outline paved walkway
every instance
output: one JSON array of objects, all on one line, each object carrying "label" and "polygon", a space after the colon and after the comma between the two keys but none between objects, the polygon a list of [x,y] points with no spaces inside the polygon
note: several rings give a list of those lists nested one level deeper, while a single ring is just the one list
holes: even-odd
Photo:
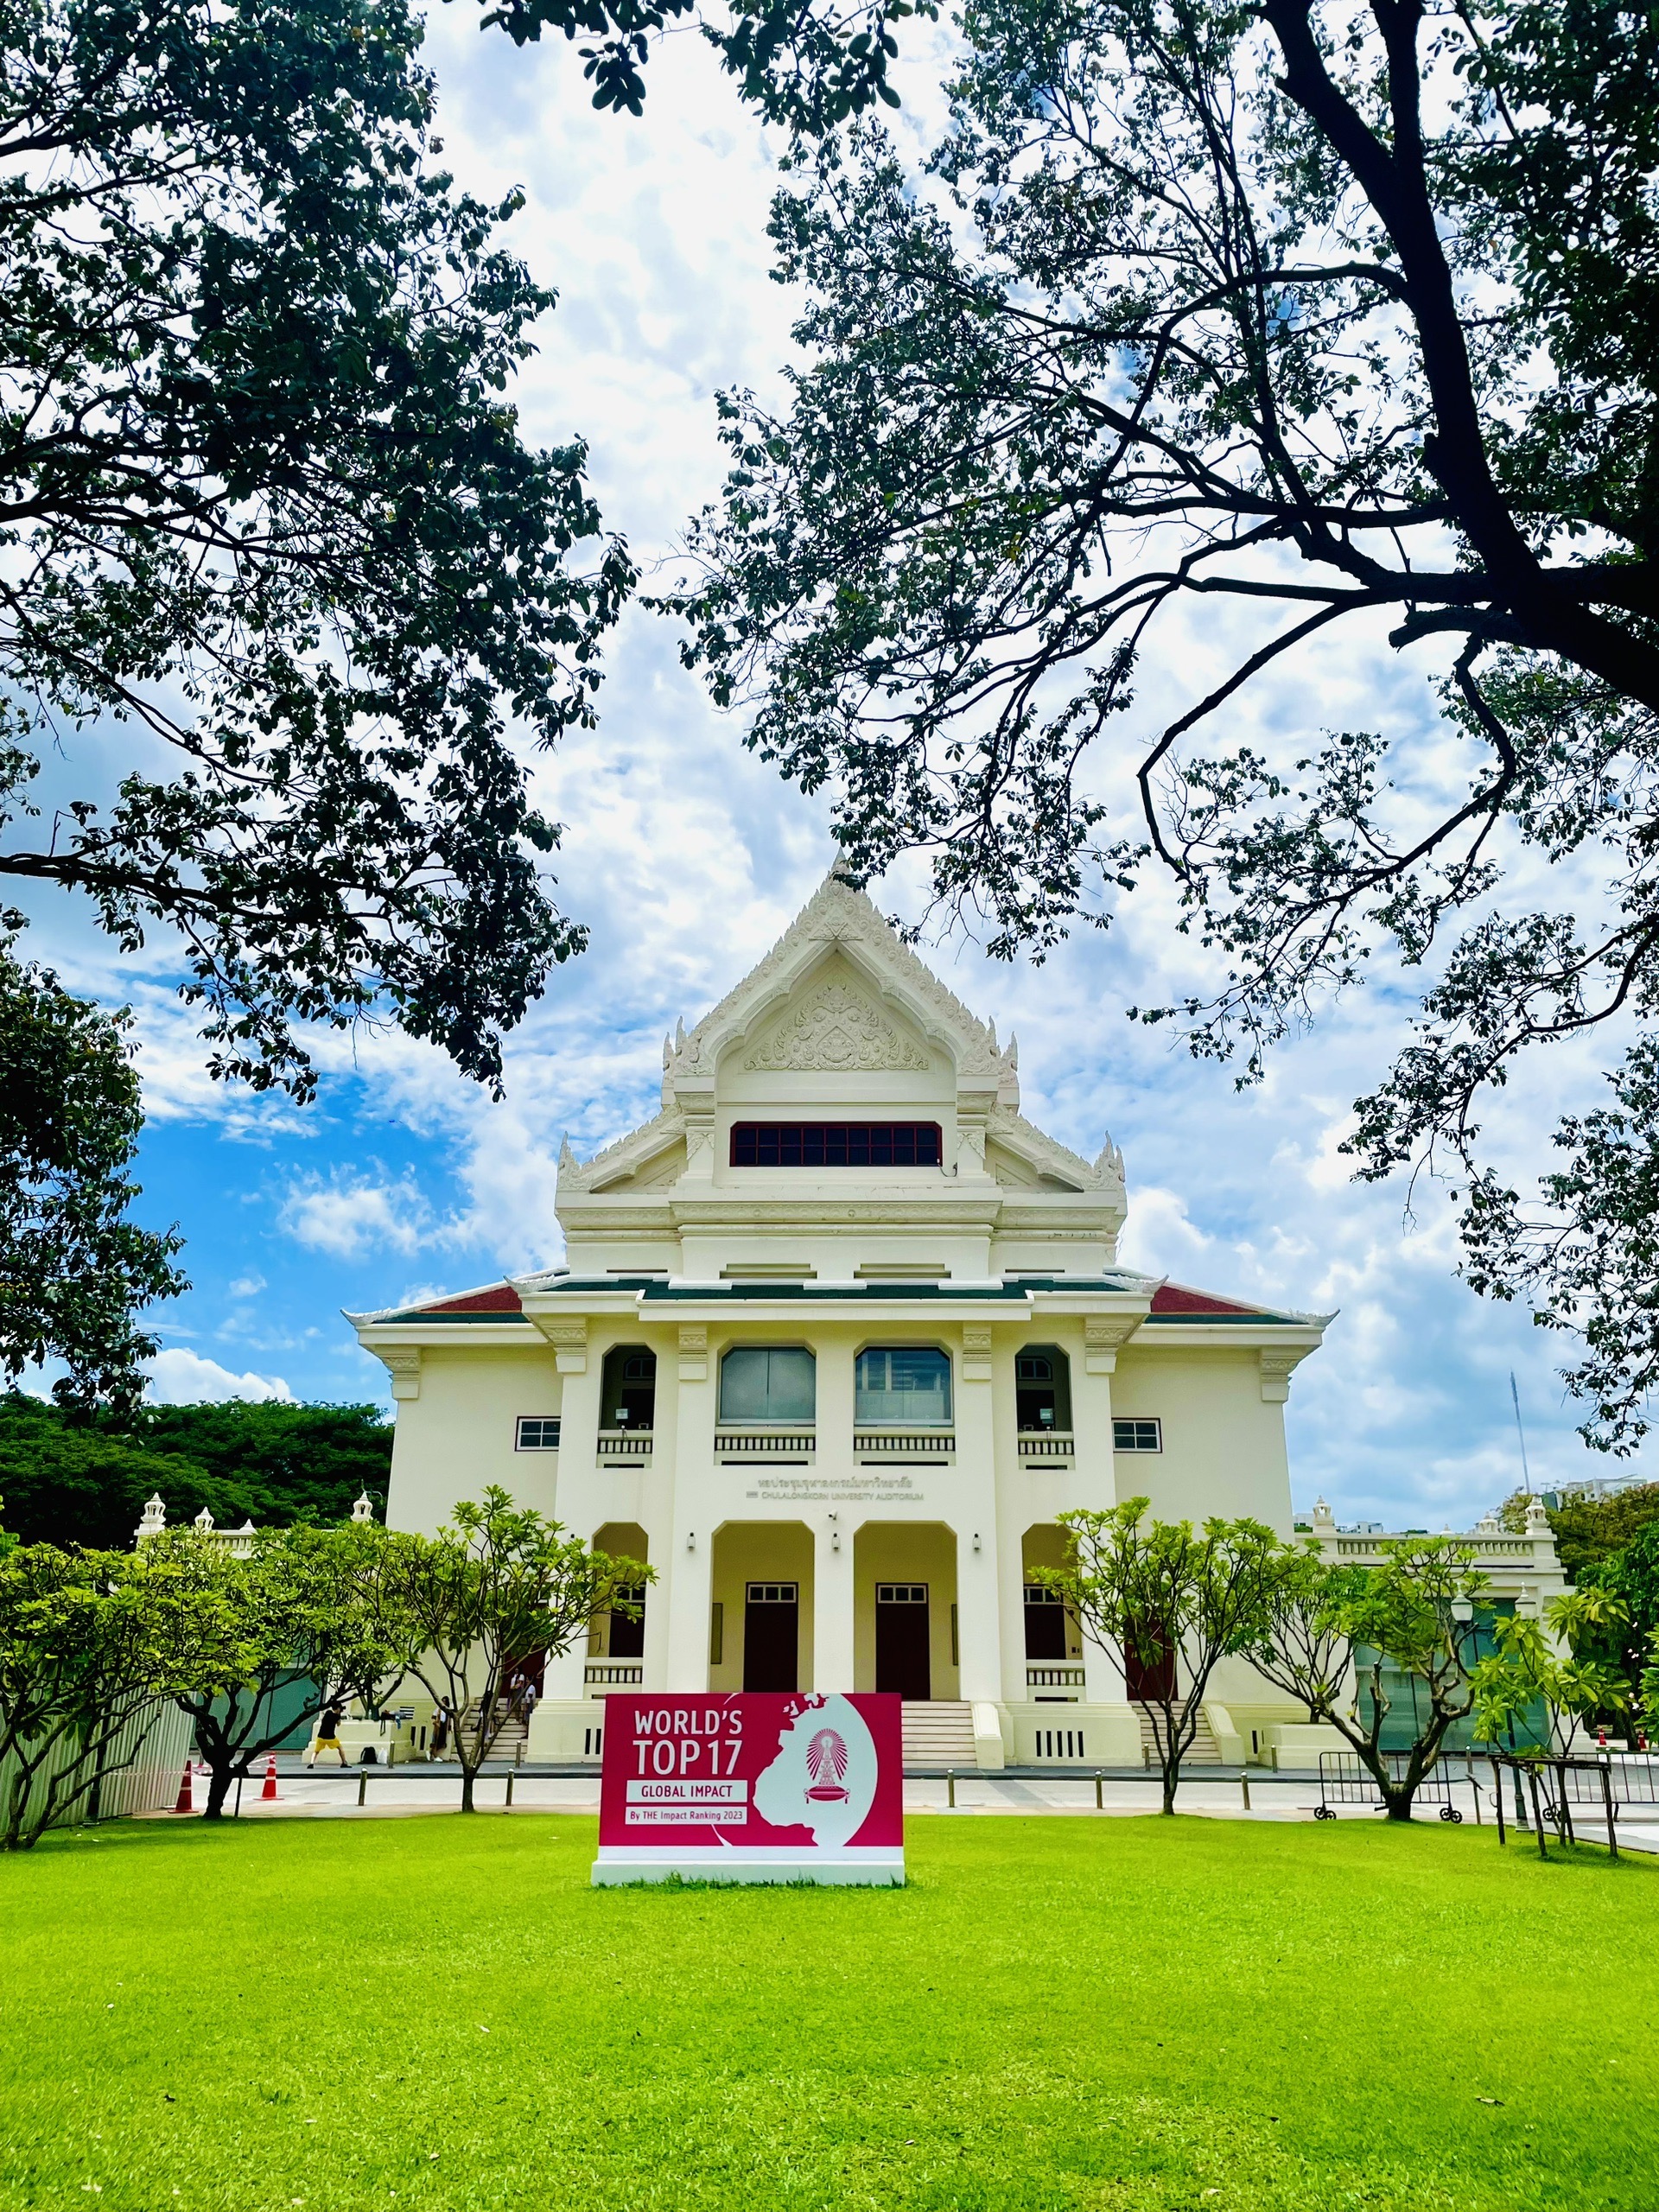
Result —
[{"label": "paved walkway", "polygon": [[[946,1779],[907,1777],[904,1786],[906,1815],[960,1819],[1002,1815],[1104,1817],[1156,1813],[1161,1802],[1156,1777],[1104,1780],[1099,1791],[1090,1777],[1025,1777],[970,1774],[957,1778],[953,1808]],[[356,1769],[342,1773],[324,1769],[280,1775],[276,1803],[262,1802],[257,1778],[243,1790],[243,1817],[383,1819],[455,1810],[461,1787],[454,1770],[394,1770]],[[1249,1777],[1249,1807],[1240,1779],[1205,1777],[1201,1771],[1183,1780],[1177,1802],[1182,1814],[1214,1818],[1263,1821],[1311,1821],[1320,1797],[1317,1779],[1253,1773]],[[514,1772],[511,1810],[515,1814],[598,1813],[598,1778],[592,1775],[552,1776]],[[507,1774],[489,1769],[475,1785],[475,1802],[481,1810],[506,1810]],[[1659,1821],[1646,1826],[1619,1821],[1619,1844],[1635,1851],[1659,1853]],[[1453,1802],[1469,1823],[1478,1819],[1474,1791],[1460,1780],[1452,1786]],[[1338,1819],[1376,1820],[1373,1806],[1364,1803],[1337,1808]],[[1578,1825],[1587,1840],[1599,1838],[1600,1822],[1584,1817]],[[1490,1789],[1483,1792],[1478,1817],[1491,1825]],[[1433,1819],[1437,1808],[1425,1806],[1421,1818]]]}]

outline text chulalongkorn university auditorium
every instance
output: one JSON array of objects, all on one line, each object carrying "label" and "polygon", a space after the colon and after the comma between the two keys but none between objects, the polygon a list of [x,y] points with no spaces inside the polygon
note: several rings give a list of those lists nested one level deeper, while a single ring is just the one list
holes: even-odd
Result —
[{"label": "text chulalongkorn university auditorium", "polygon": [[[1266,1310],[1122,1268],[1116,1255],[1127,1205],[1122,1159],[1109,1141],[1091,1161],[1056,1143],[1020,1114],[1017,1054],[946,990],[861,893],[831,874],[767,957],[710,1014],[666,1043],[660,1113],[585,1162],[563,1148],[556,1192],[568,1264],[409,1308],[350,1316],[362,1343],[390,1369],[397,1414],[388,1519],[426,1529],[492,1481],[601,1547],[648,1560],[655,1573],[640,1618],[600,1620],[582,1648],[546,1660],[529,1751],[551,1759],[596,1757],[606,1693],[620,1688],[895,1690],[906,1699],[906,1758],[947,1764],[1139,1764],[1142,1725],[1122,1675],[1029,1573],[1061,1559],[1060,1513],[1144,1494],[1163,1518],[1249,1515],[1292,1533],[1283,1411],[1292,1374],[1332,1317]],[[1211,1685],[1205,1748],[1299,1718],[1243,1662],[1225,1662]]]}]

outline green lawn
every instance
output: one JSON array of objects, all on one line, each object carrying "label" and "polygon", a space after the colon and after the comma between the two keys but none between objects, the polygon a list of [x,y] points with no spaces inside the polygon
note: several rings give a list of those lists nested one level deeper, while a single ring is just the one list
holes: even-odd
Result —
[{"label": "green lawn", "polygon": [[0,2207],[207,2208],[507,2207],[630,2212],[635,2208],[1041,2208],[1041,2212],[1472,2207],[1659,2207],[1659,1867],[1592,1855],[1547,1866],[1485,1831],[1142,1820],[915,1819],[905,1891],[589,1891],[594,1824],[574,1817],[477,1815],[352,1823],[132,1824],[0,1862]]}]

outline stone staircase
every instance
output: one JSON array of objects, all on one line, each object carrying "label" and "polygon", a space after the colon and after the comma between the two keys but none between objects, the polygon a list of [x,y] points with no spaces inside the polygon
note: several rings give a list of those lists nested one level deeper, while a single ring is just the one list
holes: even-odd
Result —
[{"label": "stone staircase", "polygon": [[[527,1746],[527,1730],[524,1719],[514,1713],[504,1721],[486,1756],[486,1764],[517,1764],[521,1762]],[[478,1700],[474,1700],[468,1707],[461,1724],[461,1729],[469,1735],[475,1734],[478,1725]]]},{"label": "stone staircase", "polygon": [[[1191,1747],[1185,1756],[1182,1764],[1222,1764],[1220,1752],[1206,1718],[1200,1708],[1196,1732]],[[1145,1707],[1137,1704],[1135,1708],[1139,1720],[1145,1760],[1147,1766],[1155,1769],[1158,1764],[1158,1752],[1151,1719]]]},{"label": "stone staircase", "polygon": [[903,1764],[907,1772],[914,1768],[974,1770],[976,1765],[971,1707],[967,1701],[906,1701],[902,1708]]}]

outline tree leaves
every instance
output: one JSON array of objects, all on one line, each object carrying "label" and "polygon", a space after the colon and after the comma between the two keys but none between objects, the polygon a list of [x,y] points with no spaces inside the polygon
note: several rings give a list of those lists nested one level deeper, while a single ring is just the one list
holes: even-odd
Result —
[{"label": "tree leaves", "polygon": [[468,1074],[499,1084],[501,1035],[585,939],[549,899],[541,866],[559,833],[531,808],[503,709],[546,744],[592,715],[599,646],[633,581],[624,548],[601,538],[579,446],[528,450],[503,393],[551,298],[495,242],[517,201],[486,206],[429,165],[430,81],[414,66],[419,24],[398,0],[241,0],[224,10],[199,0],[3,0],[0,21],[0,273],[6,363],[0,391],[0,680],[12,697],[0,810],[20,823],[46,731],[79,727],[124,738],[130,766],[111,804],[76,803],[46,840],[10,839],[0,873],[82,891],[116,942],[135,951],[157,924],[175,933],[217,1074],[311,1094],[306,1027],[385,1020],[445,1049]]}]

